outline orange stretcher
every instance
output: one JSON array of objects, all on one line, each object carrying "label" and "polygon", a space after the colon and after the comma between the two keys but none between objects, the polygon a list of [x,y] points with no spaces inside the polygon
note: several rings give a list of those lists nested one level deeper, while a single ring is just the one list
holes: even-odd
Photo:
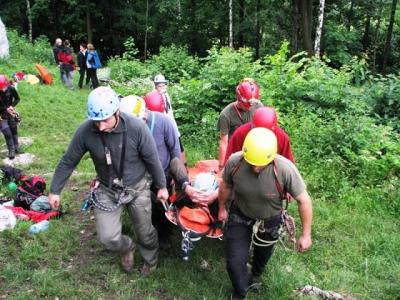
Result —
[{"label": "orange stretcher", "polygon": [[43,82],[48,85],[51,85],[52,81],[52,76],[46,67],[43,66],[39,64],[36,64],[35,66],[39,73],[41,77]]}]

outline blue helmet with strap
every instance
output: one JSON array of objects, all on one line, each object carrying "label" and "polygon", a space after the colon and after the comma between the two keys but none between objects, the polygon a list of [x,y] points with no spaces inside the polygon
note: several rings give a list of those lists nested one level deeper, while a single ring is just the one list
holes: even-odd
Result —
[{"label": "blue helmet with strap", "polygon": [[120,104],[120,100],[117,94],[109,87],[98,87],[91,92],[88,97],[87,108],[87,114],[89,119],[96,121],[101,121],[107,119],[113,115],[119,108]]}]

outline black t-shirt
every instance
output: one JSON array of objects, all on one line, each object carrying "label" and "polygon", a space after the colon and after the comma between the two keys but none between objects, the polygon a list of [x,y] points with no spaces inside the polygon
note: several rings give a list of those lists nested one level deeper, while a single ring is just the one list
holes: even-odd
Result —
[{"label": "black t-shirt", "polygon": [[5,119],[9,117],[9,115],[6,109],[11,106],[15,107],[19,102],[20,100],[19,96],[15,88],[11,85],[9,85],[6,90],[5,92],[1,91],[0,92],[0,114],[3,119]]}]

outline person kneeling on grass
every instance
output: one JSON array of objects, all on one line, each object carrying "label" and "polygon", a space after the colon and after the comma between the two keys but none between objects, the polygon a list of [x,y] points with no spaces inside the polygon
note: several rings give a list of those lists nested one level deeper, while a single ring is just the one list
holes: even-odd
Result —
[{"label": "person kneeling on grass", "polygon": [[[285,196],[284,192],[289,193],[296,199],[302,224],[302,233],[297,243],[297,247],[300,252],[308,250],[311,246],[312,204],[304,182],[295,165],[287,159],[277,154],[277,139],[273,132],[265,128],[253,128],[245,138],[242,151],[234,154],[228,160],[223,172],[221,184],[219,188],[219,209],[218,220],[227,222],[225,233],[227,243],[227,270],[234,289],[230,299],[246,299],[247,292],[253,287],[260,286],[262,274],[268,261],[272,255],[275,243],[279,240],[280,229],[285,215],[282,215]],[[251,274],[248,274],[247,264],[249,256],[249,248],[252,243],[254,247]],[[225,204],[232,197],[232,204],[228,215]]]},{"label": "person kneeling on grass", "polygon": [[[85,153],[89,152],[95,167],[98,179],[98,186],[91,197],[95,208],[96,226],[98,239],[107,249],[119,252],[121,256],[121,265],[124,271],[128,273],[133,271],[133,253],[137,246],[145,265],[141,269],[142,276],[146,276],[155,271],[158,261],[158,244],[157,233],[151,222],[151,203],[150,192],[151,176],[158,190],[156,198],[167,201],[168,197],[168,192],[166,188],[166,181],[154,141],[144,122],[119,111],[119,105],[120,101],[116,93],[109,87],[99,87],[89,94],[87,107],[88,111],[88,120],[81,125],[76,132],[65,154],[60,161],[54,174],[48,198],[52,209],[56,210],[60,208],[60,194],[71,174]],[[127,208],[133,226],[135,241],[130,237],[122,233],[121,215],[124,207]]]}]

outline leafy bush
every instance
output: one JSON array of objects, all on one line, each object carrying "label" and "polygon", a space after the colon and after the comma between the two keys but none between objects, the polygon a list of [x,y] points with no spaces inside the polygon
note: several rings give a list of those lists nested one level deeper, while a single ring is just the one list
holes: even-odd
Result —
[{"label": "leafy bush", "polygon": [[54,60],[53,53],[48,40],[46,36],[41,36],[34,40],[33,44],[29,43],[29,42],[25,36],[21,36],[15,31],[12,30],[7,32],[9,40],[10,46],[10,56],[12,60],[19,60],[23,64],[27,64],[31,65],[35,63],[39,63],[47,65],[54,64]]},{"label": "leafy bush", "polygon": [[156,71],[155,73],[161,73],[170,81],[175,83],[179,82],[183,79],[187,79],[192,78],[197,76],[199,71],[199,62],[197,58],[191,56],[188,52],[187,47],[179,47],[175,45],[172,45],[168,47],[161,47],[159,55],[156,55],[151,58],[151,64]]},{"label": "leafy bush", "polygon": [[116,58],[112,58],[108,61],[108,65],[111,69],[111,79],[119,83],[124,83],[136,78],[152,77],[154,71],[151,67],[151,65],[147,65],[143,63],[136,59],[129,59],[114,57]]},{"label": "leafy bush", "polygon": [[[306,102],[318,107],[334,108],[341,111],[351,106],[357,106],[361,95],[359,90],[354,88],[352,84],[355,74],[351,66],[345,65],[338,70],[329,67],[325,61],[306,57],[306,53],[300,53],[288,59],[289,49],[289,44],[284,42],[278,53],[264,58],[265,67],[260,72],[260,83],[265,93],[264,102],[273,105],[279,105],[284,111],[289,111],[300,102]],[[359,64],[357,71],[361,73]]]},{"label": "leafy bush", "polygon": [[249,48],[242,48],[238,50],[234,50],[227,48],[218,49],[215,47],[208,51],[208,56],[205,58],[206,64],[201,70],[199,77],[204,82],[207,89],[207,99],[203,100],[212,101],[221,110],[229,103],[235,100],[235,88],[240,81],[245,77],[249,77],[256,78],[257,71],[261,68],[259,61],[253,61],[253,54]]},{"label": "leafy bush", "polygon": [[349,31],[343,24],[338,26],[332,22],[328,20],[325,24],[324,35],[324,46],[325,55],[329,57],[332,65],[336,67],[339,67],[345,64],[349,64],[351,62],[353,54],[351,53],[358,53],[362,52],[363,47],[359,40],[356,32],[351,30]]},{"label": "leafy bush", "polygon": [[370,81],[365,88],[365,96],[366,100],[372,105],[373,111],[377,118],[380,123],[385,124],[389,124],[395,128],[396,130],[400,132],[400,127],[399,123],[400,119],[400,82],[399,77],[392,75],[384,77],[382,76],[372,77]]},{"label": "leafy bush", "polygon": [[125,50],[123,54],[123,58],[127,60],[134,60],[137,56],[139,52],[139,51],[136,47],[133,37],[129,37],[123,44],[125,48]]}]

